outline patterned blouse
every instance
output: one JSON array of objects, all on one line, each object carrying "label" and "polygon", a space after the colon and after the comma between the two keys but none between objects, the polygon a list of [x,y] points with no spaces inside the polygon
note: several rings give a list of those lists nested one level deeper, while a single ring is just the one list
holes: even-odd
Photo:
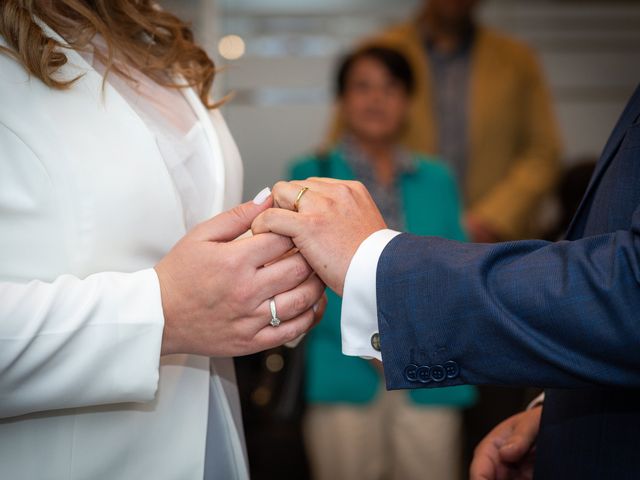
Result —
[{"label": "patterned blouse", "polygon": [[358,147],[354,139],[345,135],[338,146],[342,151],[347,162],[353,171],[355,178],[364,184],[372,196],[389,228],[400,231],[404,231],[406,226],[402,197],[400,186],[400,180],[403,174],[413,174],[416,168],[410,153],[401,147],[396,147],[394,151],[394,168],[393,181],[388,185],[384,185],[377,180],[373,166],[373,162],[365,152]]}]

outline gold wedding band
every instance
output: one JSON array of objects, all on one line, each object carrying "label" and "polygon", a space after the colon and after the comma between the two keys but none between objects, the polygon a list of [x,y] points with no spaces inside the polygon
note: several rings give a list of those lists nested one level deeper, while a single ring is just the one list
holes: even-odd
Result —
[{"label": "gold wedding band", "polygon": [[306,187],[302,187],[298,193],[298,194],[294,202],[293,207],[294,211],[297,212],[299,207],[299,203],[302,197],[306,192],[310,188]]}]

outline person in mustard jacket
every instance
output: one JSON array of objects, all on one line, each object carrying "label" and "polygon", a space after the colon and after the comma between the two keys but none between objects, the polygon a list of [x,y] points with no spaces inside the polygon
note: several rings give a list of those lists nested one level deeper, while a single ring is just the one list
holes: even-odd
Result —
[{"label": "person in mustard jacket", "polygon": [[[461,436],[461,409],[473,404],[476,395],[473,387],[405,392],[389,392],[385,390],[379,365],[371,361],[342,355],[340,331],[341,299],[330,290],[325,318],[308,337],[306,395],[309,407],[305,422],[305,432],[314,478],[318,480],[361,479],[456,479],[459,471]],[[333,148],[298,160],[291,165],[290,178],[297,179],[318,176],[361,181],[370,189],[388,224],[420,235],[436,235],[459,240],[467,238],[460,222],[460,201],[455,179],[446,166],[434,157],[413,153],[399,145],[400,136],[407,123],[410,101],[415,85],[410,66],[402,55],[392,49],[372,47],[354,52],[345,59],[338,73],[337,96],[346,121],[344,134]]]},{"label": "person in mustard jacket", "polygon": [[[415,74],[415,92],[412,98],[408,125],[402,140],[409,149],[431,155],[436,154],[447,163],[456,175],[464,197],[466,226],[472,241],[481,242],[527,238],[540,234],[536,228],[537,208],[542,197],[552,189],[559,173],[560,141],[549,92],[543,74],[533,51],[521,42],[480,24],[474,19],[479,0],[425,0],[424,6],[415,19],[393,27],[363,43],[392,47],[403,53],[409,61]],[[341,137],[344,130],[344,120],[338,114],[330,134],[331,143]]]}]

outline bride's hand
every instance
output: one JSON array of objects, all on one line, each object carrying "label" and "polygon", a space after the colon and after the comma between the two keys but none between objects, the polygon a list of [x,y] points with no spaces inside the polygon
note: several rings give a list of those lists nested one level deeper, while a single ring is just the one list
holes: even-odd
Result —
[{"label": "bride's hand", "polygon": [[[277,346],[295,339],[311,328],[315,321],[313,308],[321,298],[325,287],[299,253],[282,257],[294,247],[290,238],[271,233],[234,240],[248,229],[256,216],[271,206],[273,200],[269,198],[259,206],[251,202],[243,204],[195,227],[157,264],[156,269],[160,283],[165,323],[162,345],[162,354],[185,353],[213,356],[232,356],[245,355]],[[278,317],[283,321],[277,328],[270,325],[271,315],[268,300],[275,296]]]}]

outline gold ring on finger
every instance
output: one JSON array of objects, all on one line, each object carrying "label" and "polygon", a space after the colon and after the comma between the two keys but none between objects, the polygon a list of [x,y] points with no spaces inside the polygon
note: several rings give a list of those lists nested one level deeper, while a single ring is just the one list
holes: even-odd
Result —
[{"label": "gold ring on finger", "polygon": [[298,193],[293,205],[294,212],[298,212],[299,207],[299,203],[302,197],[306,192],[309,188],[305,186],[306,187],[302,187]]}]

